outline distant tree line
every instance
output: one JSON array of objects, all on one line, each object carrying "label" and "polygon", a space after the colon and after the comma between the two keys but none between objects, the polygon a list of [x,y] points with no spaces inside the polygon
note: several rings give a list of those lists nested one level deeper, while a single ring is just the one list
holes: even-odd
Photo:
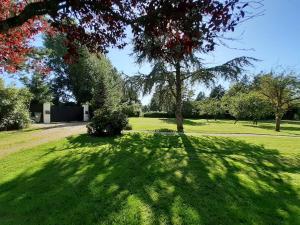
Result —
[{"label": "distant tree line", "polygon": [[[259,74],[251,81],[245,77],[234,83],[227,91],[220,85],[213,87],[208,97],[203,92],[199,92],[195,100],[188,94],[183,98],[183,117],[188,118],[225,119],[234,119],[235,123],[241,120],[252,120],[255,125],[259,120],[268,119],[275,119],[275,130],[280,132],[280,123],[283,118],[288,119],[299,119],[300,115],[300,90],[299,81],[296,75],[292,73],[277,73],[272,72],[264,74]],[[173,117],[175,108],[175,99],[168,93],[162,92],[156,89],[149,105],[146,109],[148,111],[165,111],[159,116]],[[145,116],[151,116],[150,112]],[[151,113],[156,117],[157,113]],[[189,93],[186,89],[184,93]]]}]

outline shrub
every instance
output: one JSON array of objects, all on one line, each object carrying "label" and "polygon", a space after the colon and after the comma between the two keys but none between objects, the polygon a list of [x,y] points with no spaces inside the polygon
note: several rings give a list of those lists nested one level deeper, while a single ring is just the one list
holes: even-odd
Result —
[{"label": "shrub", "polygon": [[167,113],[167,112],[151,111],[152,112],[148,112],[144,113],[144,117],[153,118],[173,118],[174,116],[174,114]]},{"label": "shrub", "polygon": [[140,104],[133,104],[127,105],[129,104],[126,104],[122,105],[122,112],[128,116],[129,117],[138,117],[142,116],[142,109]]},{"label": "shrub", "polygon": [[13,87],[5,88],[3,84],[0,84],[0,130],[9,130],[22,129],[26,127],[30,124],[31,120],[30,121],[29,104],[32,96],[27,89],[18,89]]},{"label": "shrub", "polygon": [[99,109],[94,112],[94,116],[91,121],[87,126],[88,132],[88,134],[98,136],[110,136],[117,135],[121,134],[121,132],[127,125],[128,127],[128,119],[126,115],[123,112],[119,111],[115,111],[104,109]]},{"label": "shrub", "polygon": [[125,130],[132,130],[133,129],[131,124],[128,123],[124,129]]}]

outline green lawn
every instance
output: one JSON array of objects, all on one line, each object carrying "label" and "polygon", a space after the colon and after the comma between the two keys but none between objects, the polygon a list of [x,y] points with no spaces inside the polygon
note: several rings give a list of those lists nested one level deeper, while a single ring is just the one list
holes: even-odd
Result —
[{"label": "green lawn", "polygon": [[29,128],[27,129],[16,131],[4,131],[0,132],[0,149],[1,149],[8,146],[26,142],[32,139],[32,135],[38,131],[38,129],[33,129]]},{"label": "green lawn", "polygon": [[[11,154],[0,160],[0,225],[7,225],[50,225],[114,224],[118,225],[145,224],[229,224],[259,224],[263,225],[278,224],[300,225],[300,153],[298,139],[294,138],[252,137],[227,138],[223,137],[193,137],[184,135],[164,136],[157,134],[128,134],[115,138],[96,138],[85,135],[76,136],[28,150]],[[135,123],[133,129],[138,129]]]},{"label": "green lawn", "polygon": [[[184,124],[185,132],[200,133],[235,133],[246,134],[244,133],[253,134],[260,134],[283,135],[300,135],[300,121],[282,121],[282,131],[279,133],[274,131],[274,122],[260,122],[257,126],[247,121],[240,121],[236,124],[231,120],[216,120],[218,121],[210,120],[199,120],[185,119]],[[130,122],[133,126],[133,130],[152,130],[167,129],[176,130],[175,119],[144,118],[130,118]]]}]

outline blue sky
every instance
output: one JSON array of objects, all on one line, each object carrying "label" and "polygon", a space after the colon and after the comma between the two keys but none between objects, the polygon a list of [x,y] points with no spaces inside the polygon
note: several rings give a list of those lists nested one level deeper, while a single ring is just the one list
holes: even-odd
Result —
[{"label": "blue sky", "polygon": [[[233,33],[228,36],[238,39],[235,41],[228,41],[227,43],[232,49],[222,46],[217,47],[216,51],[205,56],[201,56],[209,66],[220,64],[239,56],[250,56],[263,61],[255,63],[255,68],[249,68],[247,73],[250,75],[258,73],[261,71],[267,71],[278,68],[280,66],[300,72],[300,15],[299,11],[300,7],[300,0],[264,0],[264,15],[253,19],[239,25],[238,29]],[[139,71],[146,73],[150,70],[150,66],[146,64],[141,66],[136,65],[133,58],[130,55],[132,46],[128,46],[122,50],[112,49],[108,55],[114,66],[119,70],[124,72],[129,75],[135,74]],[[201,85],[195,88],[196,93],[201,90],[207,92],[209,91]],[[149,97],[143,97],[143,104],[149,103]],[[225,87],[229,85],[222,82]]]},{"label": "blue sky", "polygon": [[[250,75],[258,73],[261,71],[268,71],[280,66],[300,72],[300,15],[299,11],[300,7],[300,0],[264,0],[264,15],[253,19],[239,25],[238,29],[234,33],[230,33],[229,36],[238,39],[235,41],[228,41],[227,43],[232,49],[222,46],[217,47],[216,50],[208,55],[201,56],[209,66],[217,65],[239,56],[250,56],[262,60],[256,63],[254,68],[249,68],[247,73]],[[151,67],[147,64],[140,66],[134,63],[134,58],[130,56],[131,50],[131,46],[129,45],[122,50],[116,49],[110,50],[108,56],[114,66],[119,70],[129,75],[133,75],[139,72],[148,73]],[[194,88],[196,93],[202,90],[208,93],[209,90],[200,85]],[[150,99],[149,95],[142,99],[143,104],[147,104]],[[221,81],[224,86],[228,88],[228,83]]]}]

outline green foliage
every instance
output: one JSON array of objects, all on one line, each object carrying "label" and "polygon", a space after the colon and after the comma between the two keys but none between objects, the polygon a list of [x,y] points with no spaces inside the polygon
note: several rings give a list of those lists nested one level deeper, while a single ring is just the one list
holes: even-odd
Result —
[{"label": "green foliage", "polygon": [[183,104],[183,112],[182,110],[184,118],[199,118],[200,114],[199,107],[199,101],[184,101]]},{"label": "green foliage", "polygon": [[137,104],[123,104],[121,108],[122,108],[122,112],[128,116],[129,117],[138,117],[142,116],[142,109],[141,105],[136,103]]},{"label": "green foliage", "polygon": [[68,102],[72,95],[70,91],[69,65],[65,63],[64,57],[67,53],[67,49],[65,45],[66,38],[64,34],[59,34],[55,35],[44,35],[44,44],[46,48],[47,56],[47,63],[48,67],[52,69],[52,78],[50,82],[51,90],[53,94],[53,102],[57,104],[57,103],[62,102]]},{"label": "green foliage", "polygon": [[[242,79],[232,85],[226,93],[227,96],[233,96],[242,93],[247,93],[254,89],[253,88],[254,84],[249,81],[247,76],[243,76]],[[253,82],[255,82],[254,80]]]},{"label": "green foliage", "polygon": [[244,96],[244,101],[246,102],[247,114],[248,118],[253,120],[255,122],[272,114],[272,108],[268,100],[263,96],[260,93],[252,91]]},{"label": "green foliage", "polygon": [[292,74],[283,74],[285,73],[279,74],[270,73],[268,74],[258,76],[259,92],[263,95],[269,100],[272,105],[274,113],[276,113],[282,117],[285,112],[291,107],[293,103],[300,99],[300,81]]},{"label": "green foliage", "polygon": [[211,98],[202,101],[198,103],[199,111],[200,111],[200,115],[204,115],[209,117],[213,117],[215,119],[219,118],[217,117],[224,113],[224,111],[222,107],[221,102],[219,99]]},{"label": "green foliage", "polygon": [[139,99],[139,95],[140,91],[139,88],[140,88],[138,84],[132,80],[131,81],[130,77],[124,76],[123,79],[123,86],[122,91],[123,89],[122,103],[130,104],[134,104],[136,103],[140,104],[141,103]]},{"label": "green foliage", "polygon": [[220,85],[213,87],[210,93],[209,98],[213,98],[218,99],[220,100],[225,94],[225,89]]},{"label": "green foliage", "polygon": [[128,125],[128,119],[126,115],[123,112],[119,111],[114,111],[110,109],[102,108],[101,109],[97,109],[94,113],[94,115],[91,121],[87,126],[88,130],[88,134],[98,136],[109,136],[120,135],[122,130],[126,128]]},{"label": "green foliage", "polygon": [[142,112],[145,113],[151,111],[150,108],[150,106],[148,105],[143,105],[142,108]]},{"label": "green foliage", "polygon": [[54,36],[47,36],[45,42],[46,47],[49,49],[49,65],[53,70],[55,74],[54,78],[52,81],[52,88],[55,94],[56,99],[66,99],[69,97],[65,93],[71,93],[74,97],[77,103],[81,103],[92,102],[92,107],[97,108],[110,104],[114,109],[118,106],[122,97],[122,80],[121,76],[108,59],[103,55],[93,53],[89,52],[86,47],[78,45],[78,55],[77,60],[73,63],[66,63],[63,56],[66,54],[66,50],[64,42],[65,40],[65,36],[61,34]]},{"label": "green foliage", "polygon": [[5,88],[2,80],[0,78],[0,130],[9,130],[22,129],[26,127],[30,124],[29,104],[32,97],[31,93],[26,89],[18,89],[14,87],[9,87]]},{"label": "green foliage", "polygon": [[167,112],[157,111],[151,111],[144,113],[143,117],[144,115],[144,117],[153,118],[173,118],[174,116],[174,114],[171,114]]},{"label": "green foliage", "polygon": [[266,98],[257,92],[253,91],[252,91],[248,93],[240,93],[233,96],[229,96],[227,95],[223,97],[222,102],[223,108],[232,116],[237,120],[242,119],[250,119],[256,122],[261,119],[271,114],[272,110],[271,106]]},{"label": "green foliage", "polygon": [[258,76],[257,81],[260,93],[266,97],[269,101],[272,106],[275,115],[276,123],[275,130],[280,132],[280,126],[281,120],[283,116],[287,111],[296,101],[300,99],[300,82],[298,78],[294,74],[290,73],[289,74],[283,73],[279,74],[275,74],[271,72],[271,73]]},{"label": "green foliage", "polygon": [[[189,93],[189,90],[185,89],[199,83],[210,85],[215,82],[217,78],[223,77],[225,79],[237,79],[245,66],[250,66],[255,59],[247,57],[240,57],[229,61],[219,66],[209,68],[203,67],[203,63],[196,56],[192,54],[188,59],[180,60],[173,63],[169,63],[163,60],[158,61],[156,60],[151,72],[147,75],[139,75],[133,78],[140,84],[144,94],[151,93],[153,88],[155,88],[158,96],[154,96],[153,102],[151,102],[151,110],[166,110],[167,107],[163,108],[159,102],[166,101],[168,105],[168,112],[171,104],[176,115],[178,130],[179,132],[183,132],[183,107],[184,98],[188,96],[183,92]],[[160,97],[163,89],[170,97]],[[147,48],[141,57],[148,56]]]},{"label": "green foliage", "polygon": [[48,84],[45,79],[47,79],[40,74],[36,73],[34,73],[31,78],[32,79],[24,78],[23,77],[23,82],[24,84],[28,89],[32,95],[33,96],[31,102],[34,103],[41,104],[47,102],[51,102],[52,98],[52,95],[49,84]]},{"label": "green foliage", "polygon": [[200,101],[205,100],[206,96],[204,92],[200,91],[197,96],[196,99],[196,101]]},{"label": "green foliage", "polygon": [[243,100],[244,95],[243,93],[241,94],[237,94],[233,96],[227,96],[227,95],[222,98],[222,108],[226,110],[230,115],[236,119],[236,121],[240,119],[246,119],[247,117],[247,109],[244,105],[248,103]]},{"label": "green foliage", "polygon": [[133,130],[133,129],[132,125],[128,123],[124,128],[124,130],[130,131],[128,130]]},{"label": "green foliage", "polygon": [[157,86],[152,96],[149,107],[150,111],[163,111],[174,114],[175,108],[175,98],[167,86]]},{"label": "green foliage", "polygon": [[121,78],[116,70],[112,65],[108,59],[103,55],[98,55],[90,53],[86,48],[80,48],[80,56],[78,60],[75,64],[71,64],[69,69],[70,89],[74,95],[78,103],[84,103],[93,101],[93,102],[97,107],[101,107],[104,103],[106,98],[108,98],[112,107],[116,107],[119,104],[122,93],[121,82]]}]

